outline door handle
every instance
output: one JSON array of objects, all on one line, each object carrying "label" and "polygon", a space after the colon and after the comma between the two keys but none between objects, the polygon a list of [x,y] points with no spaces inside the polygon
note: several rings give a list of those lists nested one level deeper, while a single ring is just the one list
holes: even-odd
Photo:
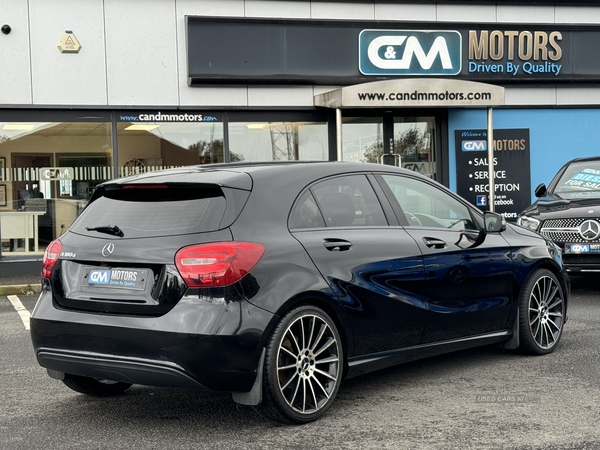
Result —
[{"label": "door handle", "polygon": [[323,242],[324,247],[328,250],[333,252],[344,251],[350,250],[352,246],[351,242],[345,240],[339,239],[325,239]]},{"label": "door handle", "polygon": [[442,249],[446,248],[447,244],[442,240],[435,238],[427,237],[423,237],[423,240],[426,246],[430,248],[441,249]]}]

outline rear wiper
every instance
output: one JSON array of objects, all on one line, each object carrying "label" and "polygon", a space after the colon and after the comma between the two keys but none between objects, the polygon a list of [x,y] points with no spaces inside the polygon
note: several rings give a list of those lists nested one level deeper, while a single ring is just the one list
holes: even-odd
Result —
[{"label": "rear wiper", "polygon": [[102,233],[112,234],[119,237],[123,237],[124,235],[121,229],[117,226],[112,226],[108,225],[108,226],[91,227],[86,227],[87,232],[88,231],[96,231]]}]

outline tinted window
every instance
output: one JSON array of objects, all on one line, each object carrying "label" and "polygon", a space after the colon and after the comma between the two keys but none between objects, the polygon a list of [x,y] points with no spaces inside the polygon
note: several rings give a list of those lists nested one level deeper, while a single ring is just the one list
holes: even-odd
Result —
[{"label": "tinted window", "polygon": [[72,230],[81,233],[97,233],[85,229],[106,226],[118,226],[126,238],[133,237],[162,236],[219,230],[225,212],[226,200],[222,190],[217,187],[205,187],[197,185],[174,186],[166,185],[154,185],[142,186],[126,185],[124,186],[110,186],[96,199],[90,203],[73,225]]},{"label": "tinted window", "polygon": [[380,204],[371,185],[364,175],[354,175],[350,176],[338,177],[317,183],[311,189],[327,226],[331,227],[350,226],[388,226],[387,222]]},{"label": "tinted window", "polygon": [[303,228],[326,227],[322,216],[310,191],[306,191],[300,198],[293,209],[290,221],[290,228]]},{"label": "tinted window", "polygon": [[409,226],[436,227],[436,228],[475,229],[470,213],[467,207],[452,196],[430,184],[412,178],[390,175],[382,175],[383,179],[398,202],[405,216]]}]

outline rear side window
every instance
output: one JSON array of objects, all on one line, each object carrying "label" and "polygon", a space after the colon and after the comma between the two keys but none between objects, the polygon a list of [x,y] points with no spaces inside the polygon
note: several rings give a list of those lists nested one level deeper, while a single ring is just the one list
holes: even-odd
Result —
[{"label": "rear side window", "polygon": [[87,229],[118,226],[125,238],[167,236],[200,232],[215,231],[221,227],[227,204],[223,190],[219,187],[190,184],[182,185],[160,184],[162,185],[123,185],[107,186],[100,196],[90,203],[72,226],[71,231],[86,234],[101,234],[103,230],[97,231]]},{"label": "rear side window", "polygon": [[337,227],[376,226],[387,226],[388,224],[381,206],[371,185],[364,175],[347,175],[333,178],[317,183],[302,195],[292,211],[290,222],[290,228]]}]

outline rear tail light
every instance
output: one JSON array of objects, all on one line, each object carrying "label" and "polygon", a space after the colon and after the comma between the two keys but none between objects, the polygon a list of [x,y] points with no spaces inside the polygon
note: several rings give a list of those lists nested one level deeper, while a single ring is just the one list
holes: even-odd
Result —
[{"label": "rear tail light", "polygon": [[58,239],[51,242],[46,249],[44,255],[42,265],[42,269],[41,274],[42,278],[49,279],[53,268],[56,263],[61,252],[62,246],[61,242]]},{"label": "rear tail light", "polygon": [[221,287],[230,285],[238,281],[252,269],[264,254],[264,246],[258,243],[238,242],[222,242],[220,243],[202,244],[182,248],[177,253],[175,257],[176,266],[188,287]]}]

